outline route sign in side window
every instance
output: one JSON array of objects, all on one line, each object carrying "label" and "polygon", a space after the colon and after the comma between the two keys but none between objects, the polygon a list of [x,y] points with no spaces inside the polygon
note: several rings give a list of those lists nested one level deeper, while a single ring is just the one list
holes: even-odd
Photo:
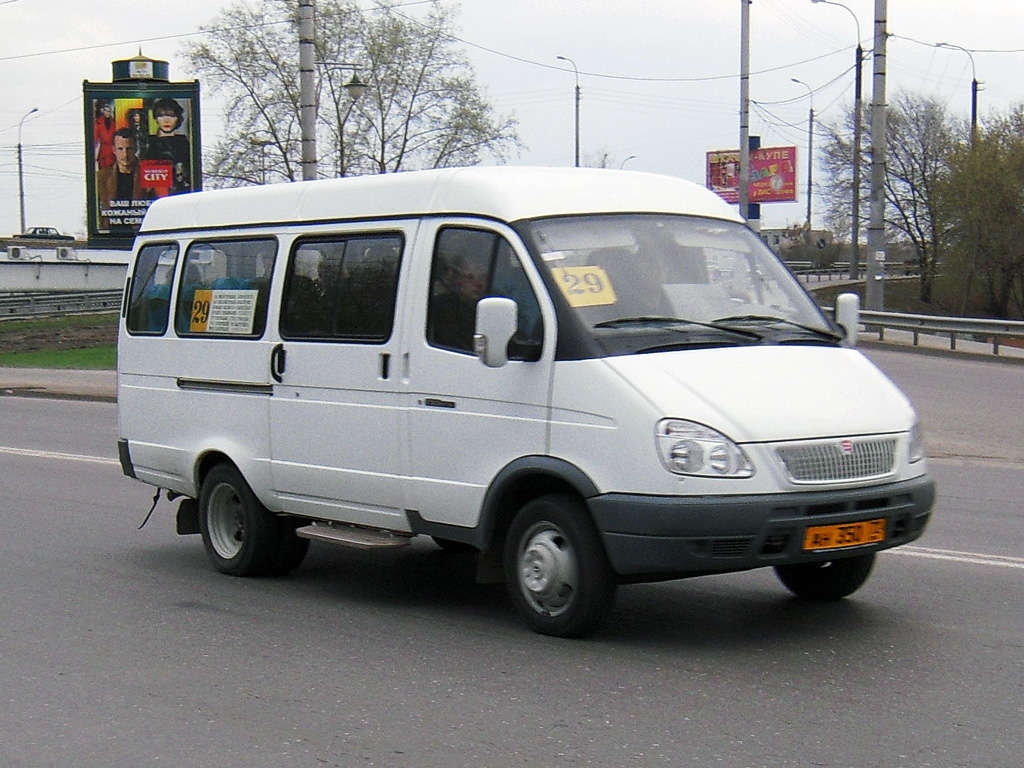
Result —
[{"label": "route sign in side window", "polygon": [[175,314],[175,330],[180,336],[260,338],[265,330],[270,283],[277,247],[276,239],[271,238],[241,240],[197,241],[191,244],[185,255]]},{"label": "route sign in side window", "polygon": [[387,232],[322,238],[309,238],[298,241],[293,249],[286,277],[280,320],[280,331],[283,338],[382,344],[390,338],[394,323],[399,269],[404,242],[402,233]]},{"label": "route sign in side window", "polygon": [[501,297],[514,299],[517,304],[517,329],[508,347],[509,358],[515,360],[538,360],[544,339],[539,304],[520,261],[509,242],[495,232],[468,228],[447,227],[441,230],[436,241],[433,259],[426,328],[427,342],[433,346],[472,355],[477,303],[483,297]]},{"label": "route sign in side window", "polygon": [[126,317],[127,330],[132,334],[144,334],[161,335],[167,331],[171,289],[179,248],[176,243],[148,244],[139,251],[132,279]]}]

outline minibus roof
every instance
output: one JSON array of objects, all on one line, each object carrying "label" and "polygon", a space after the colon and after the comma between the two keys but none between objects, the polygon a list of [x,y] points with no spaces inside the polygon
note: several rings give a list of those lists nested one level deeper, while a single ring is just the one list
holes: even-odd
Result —
[{"label": "minibus roof", "polygon": [[593,213],[670,213],[696,215],[741,222],[739,215],[717,195],[693,183],[673,177],[630,171],[586,168],[551,168],[512,166],[469,167],[397,173],[229,189],[170,196],[156,200],[148,210],[139,234],[185,230],[447,214],[483,216],[509,222],[538,217]]}]

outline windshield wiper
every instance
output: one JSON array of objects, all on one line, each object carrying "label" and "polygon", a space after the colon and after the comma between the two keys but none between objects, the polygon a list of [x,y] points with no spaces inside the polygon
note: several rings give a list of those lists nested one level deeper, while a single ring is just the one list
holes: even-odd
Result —
[{"label": "windshield wiper", "polygon": [[746,330],[693,320],[666,316],[632,316],[603,321],[595,324],[593,328],[616,328],[629,326],[648,325],[655,326],[667,330],[685,333],[688,327],[698,327],[720,332],[724,331],[737,336],[754,341],[759,341],[763,338],[761,334]]},{"label": "windshield wiper", "polygon": [[821,337],[841,342],[843,336],[831,330],[818,328],[800,323],[776,316],[766,315],[752,315],[729,316],[716,319],[711,323],[716,327],[723,327],[732,330],[739,330],[731,327],[730,323],[756,323],[784,325],[793,328]]}]

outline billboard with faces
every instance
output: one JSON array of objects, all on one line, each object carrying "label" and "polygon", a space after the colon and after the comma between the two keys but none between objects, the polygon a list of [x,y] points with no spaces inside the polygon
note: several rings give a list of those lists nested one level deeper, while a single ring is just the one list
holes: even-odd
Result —
[{"label": "billboard with faces", "polygon": [[101,84],[85,82],[84,87],[86,153],[86,190],[89,242],[116,247],[130,245],[150,204],[157,198],[200,190],[202,186],[199,122],[199,82],[181,83],[131,81]]}]

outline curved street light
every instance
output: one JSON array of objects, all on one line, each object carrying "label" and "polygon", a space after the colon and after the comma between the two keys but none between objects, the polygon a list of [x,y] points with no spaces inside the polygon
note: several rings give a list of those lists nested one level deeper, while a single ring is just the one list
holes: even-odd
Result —
[{"label": "curved street light", "polygon": [[809,242],[810,234],[812,210],[813,151],[813,128],[814,120],[813,97],[813,91],[809,85],[803,81],[796,78],[791,78],[791,81],[803,86],[807,89],[809,100],[808,123],[808,145],[807,168],[807,176],[806,229],[807,233],[806,237]]},{"label": "curved street light", "polygon": [[575,166],[580,167],[580,96],[579,71],[574,61],[570,58],[559,55],[556,59],[568,62],[572,65],[575,76]]},{"label": "curved street light", "polygon": [[979,85],[976,74],[975,61],[972,52],[966,48],[958,45],[945,42],[935,43],[935,47],[959,50],[967,54],[970,61],[972,72],[971,105],[971,137],[973,142],[976,136],[977,130],[977,97]]},{"label": "curved street light", "polygon": [[24,233],[26,228],[24,191],[23,172],[22,129],[25,121],[33,114],[39,111],[34,107],[22,117],[19,123],[18,130],[17,156],[19,188],[20,219],[21,233]]},{"label": "curved street light", "polygon": [[862,86],[862,67],[864,52],[861,43],[861,31],[858,17],[854,11],[844,4],[833,0],[811,0],[812,3],[831,5],[843,8],[854,18],[857,42],[855,54],[854,132],[852,161],[853,169],[851,252],[849,276],[852,281],[859,278],[859,239],[861,167],[862,104],[861,100]]}]

